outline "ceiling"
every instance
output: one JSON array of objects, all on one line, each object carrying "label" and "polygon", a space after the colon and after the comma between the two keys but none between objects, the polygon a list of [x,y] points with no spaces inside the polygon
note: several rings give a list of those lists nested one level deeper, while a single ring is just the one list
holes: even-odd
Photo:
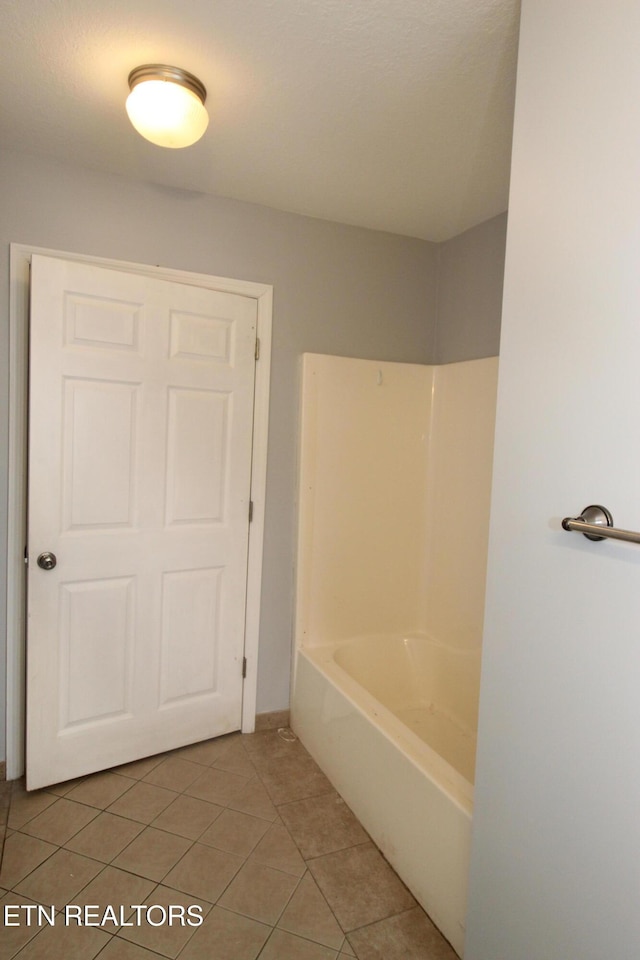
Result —
[{"label": "ceiling", "polygon": [[[316,217],[437,241],[446,239],[507,209],[519,0],[16,0],[0,5],[0,31],[4,39],[0,73],[0,142],[7,147],[187,190],[230,197]],[[129,70],[148,61],[175,64],[195,73],[207,87],[210,126],[201,142],[185,150],[168,150],[148,144],[131,128],[124,110]]]}]

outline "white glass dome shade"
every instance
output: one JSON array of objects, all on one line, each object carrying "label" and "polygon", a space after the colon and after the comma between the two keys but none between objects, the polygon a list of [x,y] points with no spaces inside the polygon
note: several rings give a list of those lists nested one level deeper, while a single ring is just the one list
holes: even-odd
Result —
[{"label": "white glass dome shade", "polygon": [[126,108],[132,125],[144,138],[157,145],[170,148],[181,148],[191,145],[201,138],[207,128],[209,120],[204,104],[206,99],[206,89],[199,79],[180,68],[159,64],[148,64],[135,68],[128,76],[130,92],[126,102]]}]

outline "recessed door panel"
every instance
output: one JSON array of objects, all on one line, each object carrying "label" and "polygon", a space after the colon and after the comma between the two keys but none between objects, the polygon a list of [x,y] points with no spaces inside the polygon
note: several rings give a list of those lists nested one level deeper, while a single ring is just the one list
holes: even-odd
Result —
[{"label": "recessed door panel", "polygon": [[211,569],[168,572],[163,576],[161,693],[160,700],[163,705],[182,698],[217,693],[217,661],[220,642],[220,609],[223,571],[220,567]]},{"label": "recessed door panel", "polygon": [[227,364],[232,363],[232,340],[233,322],[221,317],[187,314],[174,311],[171,316],[171,357],[179,359],[215,362]]},{"label": "recessed door panel", "polygon": [[81,723],[90,724],[126,713],[130,709],[131,691],[131,668],[134,619],[134,580],[125,578],[61,584],[60,653],[61,677],[61,730],[64,731]]},{"label": "recessed door panel", "polygon": [[172,388],[169,397],[169,418],[167,452],[167,523],[220,523],[224,518],[225,489],[228,464],[229,423],[231,402],[228,394],[209,391],[198,391]]},{"label": "recessed door panel", "polygon": [[104,349],[137,350],[139,345],[141,304],[124,302],[109,298],[92,297],[72,292],[67,292],[64,299],[65,318],[64,323],[65,341],[67,345]]},{"label": "recessed door panel", "polygon": [[65,444],[63,464],[64,480],[64,525],[67,530],[130,525],[133,521],[133,509],[135,488],[136,432],[136,416],[139,384],[70,379],[64,382],[64,428]]}]

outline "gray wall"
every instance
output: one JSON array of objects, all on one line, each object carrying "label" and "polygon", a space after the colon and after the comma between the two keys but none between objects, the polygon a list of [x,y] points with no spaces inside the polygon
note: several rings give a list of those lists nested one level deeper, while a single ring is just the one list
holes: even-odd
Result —
[{"label": "gray wall", "polygon": [[[164,265],[175,268],[274,284],[274,307],[271,396],[258,699],[259,713],[288,707],[292,620],[298,389],[298,357],[305,351],[428,363],[434,356],[437,244],[279,212],[264,207],[156,186],[22,155],[0,152],[0,431],[0,621],[3,633],[0,666],[4,670],[6,528],[8,329],[8,243],[15,242],[111,258]],[[0,679],[0,724],[4,724],[4,679]]]},{"label": "gray wall", "polygon": [[[292,625],[299,355],[304,351],[412,362],[447,362],[495,355],[498,351],[506,214],[494,218],[441,245],[276,211],[265,207],[158,186],[0,150],[0,504],[6,505],[8,398],[8,244],[12,242],[274,284],[273,346],[258,697],[258,712],[287,708]],[[0,675],[5,669],[6,508],[0,510]],[[0,756],[4,755],[4,676],[0,676]]]},{"label": "gray wall", "polygon": [[499,354],[500,325],[506,237],[507,214],[503,213],[439,245],[438,293],[435,362],[444,363],[482,358]]}]

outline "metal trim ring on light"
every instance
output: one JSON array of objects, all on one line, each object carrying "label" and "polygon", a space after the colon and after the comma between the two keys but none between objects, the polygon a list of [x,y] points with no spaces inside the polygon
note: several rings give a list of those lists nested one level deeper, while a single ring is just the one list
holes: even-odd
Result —
[{"label": "metal trim ring on light", "polygon": [[128,81],[130,92],[140,82],[144,80],[166,80],[185,87],[193,92],[201,101],[204,106],[207,93],[204,84],[195,76],[182,68],[161,64],[146,64],[135,68],[129,73]]}]

